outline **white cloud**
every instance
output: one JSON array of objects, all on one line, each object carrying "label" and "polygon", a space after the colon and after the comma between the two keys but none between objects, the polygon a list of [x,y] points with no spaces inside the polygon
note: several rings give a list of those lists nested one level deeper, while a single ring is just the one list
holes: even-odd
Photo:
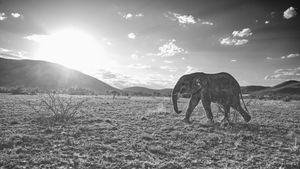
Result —
[{"label": "white cloud", "polygon": [[23,16],[19,13],[11,13],[11,16],[15,18],[23,18]]},{"label": "white cloud", "polygon": [[271,22],[267,20],[266,22],[265,20],[265,24],[269,24]]},{"label": "white cloud", "polygon": [[196,22],[195,18],[191,15],[182,15],[177,13],[171,12],[170,11],[166,14],[165,15],[165,16],[171,19],[171,20],[179,22],[181,24],[195,24]]},{"label": "white cloud", "polygon": [[232,33],[233,37],[243,37],[241,38],[245,37],[248,37],[252,35],[251,29],[249,28],[245,28],[241,31],[233,31]]},{"label": "white cloud", "polygon": [[175,43],[176,41],[177,40],[174,39],[170,40],[162,46],[158,48],[160,52],[156,55],[163,57],[168,57],[173,56],[177,54],[187,53],[187,51],[182,48],[178,47]]},{"label": "white cloud", "polygon": [[223,45],[232,46],[232,45],[234,46],[238,46],[243,45],[249,42],[248,41],[247,39],[238,39],[230,37],[225,37],[227,38],[222,38],[218,41]]},{"label": "white cloud", "polygon": [[144,58],[144,56],[139,54],[141,53],[138,51],[136,51],[130,55],[132,59],[136,60],[142,58]]},{"label": "white cloud", "polygon": [[177,70],[177,69],[167,65],[163,65],[165,66],[160,66],[160,69],[166,70],[170,72],[176,72]]},{"label": "white cloud", "polygon": [[129,33],[128,36],[128,38],[133,39],[137,38],[135,37],[137,36],[133,33]]},{"label": "white cloud", "polygon": [[48,36],[46,35],[33,34],[33,35],[26,36],[23,38],[29,40],[33,41],[40,42],[47,39]]},{"label": "white cloud", "polygon": [[162,62],[170,64],[171,63],[173,63],[173,61],[169,60],[165,60]]},{"label": "white cloud", "polygon": [[208,21],[204,21],[200,23],[206,25],[211,25],[211,26],[215,24],[213,23]]},{"label": "white cloud", "polygon": [[296,9],[293,7],[289,7],[288,9],[284,11],[283,16],[285,19],[289,19],[292,18],[297,15]]},{"label": "white cloud", "polygon": [[281,59],[286,59],[290,58],[299,57],[300,55],[299,53],[293,53],[295,54],[290,54],[286,56],[282,56]]},{"label": "white cloud", "polygon": [[243,30],[239,31],[233,31],[231,36],[228,36],[224,38],[220,38],[219,40],[220,44],[228,46],[238,46],[245,45],[250,40],[244,38],[247,37],[248,37],[252,35],[254,33],[252,33],[250,28],[244,28]]},{"label": "white cloud", "polygon": [[138,17],[142,17],[145,16],[141,13],[139,13],[134,16]]},{"label": "white cloud", "polygon": [[110,71],[111,70],[99,69],[97,73],[97,77],[103,81],[109,84],[118,88],[122,88],[136,86],[141,86],[151,88],[168,88],[174,85],[176,79],[171,77],[167,77],[157,73],[151,74],[147,74],[149,75],[141,77],[139,76],[133,76],[123,75],[123,74]]},{"label": "white cloud", "polygon": [[107,38],[102,38],[102,40],[106,45],[111,46],[112,45],[112,41],[111,43]]},{"label": "white cloud", "polygon": [[296,79],[300,79],[300,67],[296,67],[298,68],[290,69],[279,69],[274,71],[274,74],[266,76],[264,79],[267,80],[283,80]]},{"label": "white cloud", "polygon": [[134,14],[130,13],[125,13],[119,12],[117,13],[125,19],[128,20],[135,18],[143,17],[144,15],[141,13]]},{"label": "white cloud", "polygon": [[127,66],[130,68],[137,69],[148,69],[152,67],[149,65],[138,64],[140,63],[136,64],[132,64]]},{"label": "white cloud", "polygon": [[274,58],[270,57],[266,57],[267,60],[272,60]]},{"label": "white cloud", "polygon": [[5,13],[0,13],[0,21],[2,21],[6,19],[7,19],[7,16],[6,18]]},{"label": "white cloud", "polygon": [[201,21],[201,19],[197,18],[196,18],[192,15],[185,15],[169,11],[168,12],[164,14],[164,16],[172,20],[173,21],[175,21],[179,23],[179,24],[184,26],[188,24],[193,24],[200,23],[206,25],[212,25],[210,26],[215,25],[211,22],[207,21]]},{"label": "white cloud", "polygon": [[0,48],[0,57],[11,59],[19,59],[28,58],[25,56],[27,52],[23,51],[13,50],[12,49]]},{"label": "white cloud", "polygon": [[191,66],[187,66],[187,70],[183,73],[186,74],[188,74],[196,72],[200,72],[201,71],[197,68]]},{"label": "white cloud", "polygon": [[125,19],[129,19],[133,17],[134,16],[130,13],[127,14],[123,16]]},{"label": "white cloud", "polygon": [[237,62],[237,60],[233,59],[232,58],[231,62]]}]

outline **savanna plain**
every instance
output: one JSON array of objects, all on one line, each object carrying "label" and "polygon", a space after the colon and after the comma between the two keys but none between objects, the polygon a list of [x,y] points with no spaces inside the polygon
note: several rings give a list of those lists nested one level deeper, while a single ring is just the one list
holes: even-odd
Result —
[{"label": "savanna plain", "polygon": [[[206,115],[200,103],[194,111],[191,120],[193,124],[187,124],[182,121],[184,113],[178,114],[174,113],[170,99],[166,97],[131,97],[119,96],[114,99],[110,96],[80,96],[58,95],[62,104],[58,104],[55,110],[51,110],[51,97],[48,105],[42,103],[49,97],[43,94],[35,95],[20,95],[0,94],[0,168],[92,168],[106,169],[113,168],[117,169],[148,168],[172,169],[191,168],[282,168],[300,168],[299,130],[300,126],[300,101],[284,101],[244,99],[253,119],[249,123],[245,123],[240,115],[234,116],[235,112],[231,110],[232,125],[221,127],[220,120],[224,117],[217,105],[211,105],[216,123],[213,127],[206,125]],[[74,110],[69,118],[59,119],[59,109],[72,103],[76,103],[68,111]],[[184,110],[188,103],[188,99],[179,99],[179,108]]]}]

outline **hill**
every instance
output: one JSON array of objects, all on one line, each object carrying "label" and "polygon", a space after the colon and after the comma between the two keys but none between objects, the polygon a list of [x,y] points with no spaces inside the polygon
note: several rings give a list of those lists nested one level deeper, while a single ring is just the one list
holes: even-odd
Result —
[{"label": "hill", "polygon": [[0,86],[5,87],[20,86],[28,88],[53,89],[81,88],[88,89],[94,91],[98,93],[105,93],[110,90],[119,90],[93,77],[87,75],[75,70],[67,68],[58,64],[48,62],[44,61],[28,60],[16,60],[0,58]]},{"label": "hill", "polygon": [[124,92],[128,93],[132,95],[149,96],[170,96],[172,91],[172,89],[152,89],[144,87],[140,87],[136,86],[134,87],[124,88],[123,91]]},{"label": "hill", "polygon": [[258,95],[300,95],[300,82],[295,80],[289,80],[269,88],[263,89],[265,90],[260,90],[253,93],[253,94]]},{"label": "hill", "polygon": [[245,94],[249,94],[254,92],[263,90],[271,87],[265,86],[260,86],[252,85],[250,86],[245,86],[241,87],[242,93]]}]

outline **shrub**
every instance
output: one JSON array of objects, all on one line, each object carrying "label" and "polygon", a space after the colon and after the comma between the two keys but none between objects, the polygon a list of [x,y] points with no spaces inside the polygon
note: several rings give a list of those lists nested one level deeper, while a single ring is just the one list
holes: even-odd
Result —
[{"label": "shrub", "polygon": [[49,117],[52,123],[55,122],[60,122],[62,123],[74,120],[79,113],[81,111],[79,111],[87,100],[75,101],[71,97],[67,98],[64,98],[55,93],[52,92],[48,93],[44,97],[40,99],[38,105],[36,106],[30,102],[29,101],[24,103],[26,105],[32,109],[37,113],[46,112],[51,114]]},{"label": "shrub", "polygon": [[285,102],[289,102],[293,99],[291,97],[287,96],[286,96],[281,99]]},{"label": "shrub", "polygon": [[11,94],[15,95],[26,94],[25,90],[23,89],[25,88],[19,87],[14,87],[16,88],[12,88],[10,92],[11,92]]}]

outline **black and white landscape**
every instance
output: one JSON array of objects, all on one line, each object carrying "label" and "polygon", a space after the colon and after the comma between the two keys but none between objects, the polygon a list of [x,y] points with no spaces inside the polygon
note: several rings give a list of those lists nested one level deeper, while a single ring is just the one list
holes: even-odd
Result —
[{"label": "black and white landscape", "polygon": [[[215,0],[87,0],[0,0],[0,168],[115,168],[174,169],[193,168],[266,168],[295,169],[300,168],[300,39],[299,5],[293,0],[225,0],[221,1]],[[208,106],[211,105],[212,117]]]}]

